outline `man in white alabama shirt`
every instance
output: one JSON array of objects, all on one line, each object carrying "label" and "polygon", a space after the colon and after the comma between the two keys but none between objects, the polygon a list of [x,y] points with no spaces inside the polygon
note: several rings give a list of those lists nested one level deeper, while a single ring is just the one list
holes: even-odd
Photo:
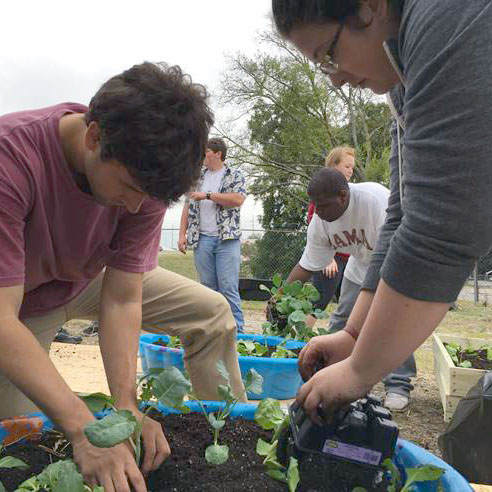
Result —
[{"label": "man in white alabama shirt", "polygon": [[[329,328],[330,332],[335,332],[346,328],[346,323],[356,301],[365,276],[380,228],[385,221],[389,190],[380,184],[371,182],[350,184],[339,171],[329,168],[319,169],[312,177],[308,187],[308,195],[317,208],[308,228],[307,243],[303,255],[288,277],[288,283],[297,280],[308,281],[314,272],[324,269],[333,259],[335,253],[350,253],[350,258],[346,267],[341,288],[341,293],[337,308],[330,318]],[[384,379],[386,394],[385,405],[394,410],[401,410],[408,405],[410,392],[413,388],[409,379],[417,374],[413,355],[399,368]]]}]

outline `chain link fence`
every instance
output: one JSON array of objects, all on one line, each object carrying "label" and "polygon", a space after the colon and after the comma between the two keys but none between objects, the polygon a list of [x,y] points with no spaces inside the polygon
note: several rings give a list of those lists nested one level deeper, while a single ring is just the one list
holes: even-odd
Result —
[{"label": "chain link fence", "polygon": [[[240,277],[251,279],[270,279],[277,272],[286,277],[301,257],[306,243],[306,232],[295,230],[282,230],[242,229],[242,257]],[[475,270],[470,279],[470,285],[475,285],[487,287],[492,287],[492,248],[488,253],[479,259]],[[168,250],[176,250],[179,233],[178,229],[165,228],[162,233],[161,246]],[[475,273],[477,277],[475,283]]]}]

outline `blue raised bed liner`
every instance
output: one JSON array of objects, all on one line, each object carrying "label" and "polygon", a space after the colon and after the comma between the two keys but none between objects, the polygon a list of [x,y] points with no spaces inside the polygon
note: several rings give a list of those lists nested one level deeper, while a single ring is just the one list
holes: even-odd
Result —
[{"label": "blue raised bed liner", "polygon": [[[434,455],[420,447],[405,440],[399,439],[397,444],[396,455],[400,463],[406,468],[410,468],[420,465],[432,464],[446,470],[442,478],[442,480],[445,492],[473,492],[473,490],[464,477],[446,463]],[[233,417],[242,417],[249,420],[253,420],[257,405],[255,404],[237,404],[230,415]],[[37,427],[40,420],[43,422],[43,430],[52,429],[53,425],[49,419],[41,414],[32,414],[26,418],[26,429]],[[437,482],[417,483],[414,490],[417,492],[435,492],[437,489]],[[225,404],[222,402],[210,401],[204,401],[203,403],[208,412],[214,412],[220,409]],[[5,430],[4,422],[11,419],[5,419],[4,421],[0,420],[0,443],[3,443],[8,434]],[[185,404],[194,412],[201,411],[199,404],[196,402],[186,402]],[[172,413],[180,413],[175,410],[170,408],[159,406],[159,409],[164,416]],[[29,425],[28,421],[30,417],[37,423]]]},{"label": "blue raised bed liner", "polygon": [[[297,366],[297,358],[281,359],[265,357],[239,356],[238,359],[243,379],[252,367],[264,377],[263,390],[260,395],[248,393],[248,399],[263,399],[268,397],[281,400],[294,398],[302,382]],[[160,339],[168,343],[170,337],[164,335],[146,334],[141,336],[139,345],[143,372],[147,372],[149,368],[160,368],[172,366],[184,371],[183,350],[165,347],[153,344]],[[266,343],[271,346],[275,346],[285,341],[282,337],[269,336],[250,334],[238,334],[237,340],[248,340],[260,343]],[[295,349],[302,348],[306,343],[294,340],[286,340],[286,349]]]}]

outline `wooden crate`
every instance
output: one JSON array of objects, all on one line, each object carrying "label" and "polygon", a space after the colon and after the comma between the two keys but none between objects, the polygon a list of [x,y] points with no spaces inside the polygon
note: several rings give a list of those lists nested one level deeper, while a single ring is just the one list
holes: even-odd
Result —
[{"label": "wooden crate", "polygon": [[459,402],[478,381],[486,371],[482,370],[456,367],[454,364],[443,343],[456,343],[465,348],[469,346],[478,349],[489,342],[483,339],[467,338],[441,334],[433,334],[433,340],[434,362],[434,371],[437,382],[444,411],[444,421],[449,422]]}]

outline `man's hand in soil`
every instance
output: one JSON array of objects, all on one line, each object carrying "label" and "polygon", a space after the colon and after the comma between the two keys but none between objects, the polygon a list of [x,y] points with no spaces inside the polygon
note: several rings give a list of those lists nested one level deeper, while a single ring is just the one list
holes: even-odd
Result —
[{"label": "man's hand in soil", "polygon": [[363,374],[357,373],[352,366],[351,361],[351,356],[349,358],[323,369],[314,374],[309,381],[300,388],[297,395],[297,402],[303,406],[309,418],[315,423],[321,426],[331,419],[335,411],[344,406],[356,400],[365,396],[372,388],[372,384],[367,381]]},{"label": "man's hand in soil", "polygon": [[350,356],[355,344],[355,339],[345,331],[341,331],[336,333],[327,335],[313,337],[301,351],[298,360],[299,371],[304,381],[308,381],[318,370],[341,361]]},{"label": "man's hand in soil", "polygon": [[147,492],[147,490],[144,479],[136,464],[133,452],[128,444],[123,443],[111,448],[99,448],[92,446],[84,436],[79,439],[72,439],[72,443],[74,460],[88,485],[92,487],[99,485],[103,486],[105,492],[129,492],[132,490],[135,492]]},{"label": "man's hand in soil", "polygon": [[142,413],[135,409],[131,410],[139,422],[143,419],[142,439],[144,451],[144,460],[141,469],[144,475],[157,469],[171,453],[170,447],[164,434],[160,423],[149,417],[144,417]]}]

